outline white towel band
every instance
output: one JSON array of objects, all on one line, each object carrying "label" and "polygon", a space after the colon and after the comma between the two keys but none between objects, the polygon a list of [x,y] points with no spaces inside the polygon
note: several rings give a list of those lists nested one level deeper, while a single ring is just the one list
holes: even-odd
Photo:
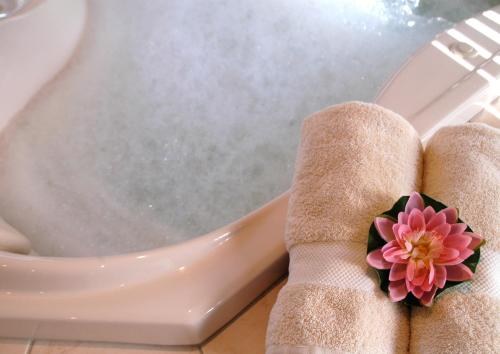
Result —
[{"label": "white towel band", "polygon": [[[366,262],[366,244],[344,241],[325,242],[298,244],[293,246],[290,251],[290,264],[288,284],[306,283],[326,285],[341,288],[357,289],[370,292],[378,289],[378,281],[375,271],[369,268]],[[486,293],[495,298],[500,298],[500,273],[497,268],[500,263],[500,252],[485,248],[481,252],[480,261],[472,281],[461,284],[451,289],[451,291]]]},{"label": "white towel band", "polygon": [[378,283],[375,271],[369,268],[366,262],[366,244],[347,241],[336,241],[327,243],[323,242],[299,244],[294,245],[290,250],[290,264],[288,284],[307,283],[326,285],[341,288],[357,289],[372,292],[378,288]]}]

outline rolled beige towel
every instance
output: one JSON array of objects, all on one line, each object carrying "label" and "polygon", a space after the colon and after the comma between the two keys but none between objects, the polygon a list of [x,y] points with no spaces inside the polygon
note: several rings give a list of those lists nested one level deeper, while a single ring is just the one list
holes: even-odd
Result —
[{"label": "rolled beige towel", "polygon": [[267,335],[267,353],[406,353],[409,345],[408,309],[398,304],[391,303],[387,296],[380,290],[374,272],[368,270],[365,259],[368,230],[375,216],[390,208],[399,197],[419,189],[422,157],[421,145],[416,131],[402,118],[394,113],[372,104],[354,102],[331,107],[305,119],[288,210],[286,242],[290,255],[289,277],[287,285],[281,290],[270,317]]},{"label": "rolled beige towel", "polygon": [[438,353],[500,353],[500,183],[500,131],[487,125],[471,123],[464,125],[442,128],[431,138],[424,155],[423,193],[459,209],[460,218],[485,239],[486,243],[481,249],[481,258],[474,277],[471,281],[449,289],[434,301],[432,308],[416,308],[412,311],[410,352],[427,354]]}]

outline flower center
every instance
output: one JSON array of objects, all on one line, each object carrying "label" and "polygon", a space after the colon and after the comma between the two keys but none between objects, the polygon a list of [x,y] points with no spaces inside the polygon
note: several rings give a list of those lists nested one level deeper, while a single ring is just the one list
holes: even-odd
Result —
[{"label": "flower center", "polygon": [[414,234],[407,242],[407,249],[411,259],[415,261],[423,261],[426,266],[428,266],[429,261],[439,255],[439,249],[435,247],[438,246],[431,241],[436,239],[437,235],[431,232],[420,232],[420,234]]},{"label": "flower center", "polygon": [[411,257],[416,260],[424,259],[428,255],[430,242],[419,242],[413,243],[412,241],[412,245],[413,247],[411,253]]}]

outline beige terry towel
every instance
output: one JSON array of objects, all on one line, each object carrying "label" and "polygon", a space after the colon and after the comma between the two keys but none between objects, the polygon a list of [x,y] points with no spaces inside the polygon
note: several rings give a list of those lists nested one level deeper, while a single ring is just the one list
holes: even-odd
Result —
[{"label": "beige terry towel", "polygon": [[426,148],[424,162],[423,192],[434,198],[459,209],[460,218],[486,239],[486,243],[481,249],[481,258],[473,280],[450,289],[437,298],[431,308],[413,308],[411,320],[411,352],[428,354],[437,353],[500,353],[500,155],[500,131],[487,125],[471,124],[443,128],[434,135]]},{"label": "beige terry towel", "polygon": [[409,345],[408,308],[390,302],[387,296],[379,290],[374,274],[366,265],[366,244],[369,227],[376,215],[390,208],[399,197],[419,188],[422,155],[421,146],[417,133],[402,117],[375,105],[354,102],[331,107],[308,118],[304,122],[289,206],[287,223],[286,242],[290,255],[290,272],[287,285],[282,289],[270,317],[267,336],[267,353],[406,353]]}]

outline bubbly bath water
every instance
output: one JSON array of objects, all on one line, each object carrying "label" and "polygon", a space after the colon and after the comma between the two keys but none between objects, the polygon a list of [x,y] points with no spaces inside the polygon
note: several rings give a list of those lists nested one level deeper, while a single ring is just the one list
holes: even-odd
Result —
[{"label": "bubbly bath water", "polygon": [[290,186],[301,123],[304,117],[326,106],[348,100],[373,100],[379,90],[413,52],[454,23],[491,7],[500,1],[378,0],[270,0],[236,1],[90,0],[89,19],[80,45],[69,65],[31,101],[2,135],[0,146],[0,215],[31,239],[35,250],[42,255],[65,256],[107,255],[165,246],[203,234],[242,216],[287,190]]}]

